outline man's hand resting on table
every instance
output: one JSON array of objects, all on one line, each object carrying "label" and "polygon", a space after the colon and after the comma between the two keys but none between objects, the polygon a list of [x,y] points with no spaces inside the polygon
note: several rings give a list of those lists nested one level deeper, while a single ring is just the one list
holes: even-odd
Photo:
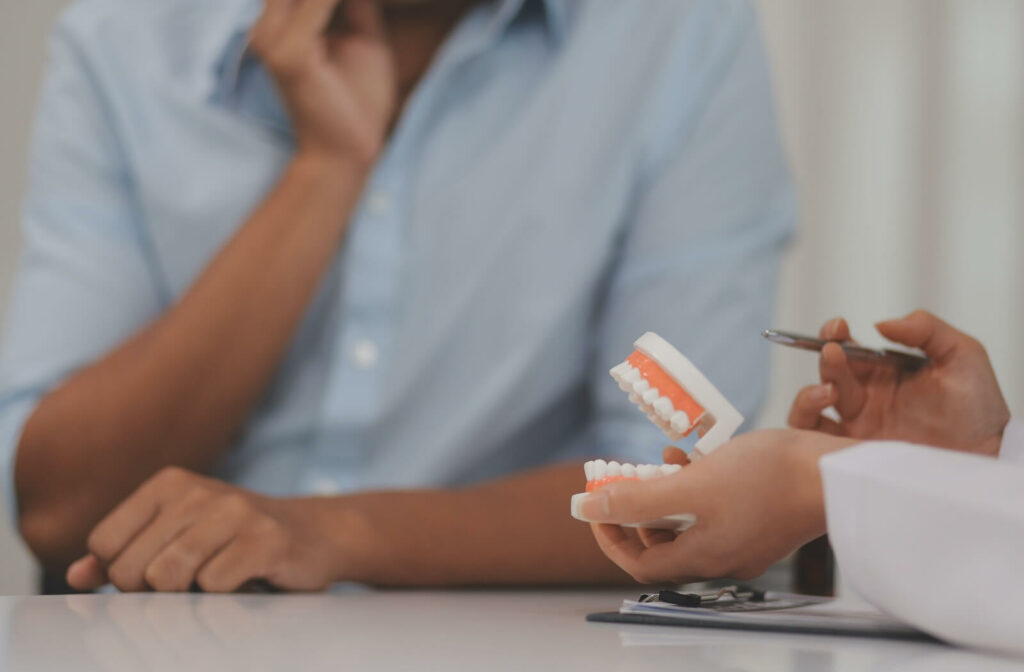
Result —
[{"label": "man's hand resting on table", "polygon": [[[806,387],[796,396],[789,418],[790,425],[799,429],[811,429],[862,440],[898,440],[993,456],[997,455],[1010,415],[984,347],[976,340],[924,311],[917,311],[904,318],[879,323],[876,328],[885,337],[897,343],[922,349],[932,362],[916,372],[902,371],[894,367],[849,361],[838,344],[829,344],[823,349],[820,364],[821,384]],[[845,341],[850,340],[850,331],[845,321],[837,317],[821,329],[821,339]],[[841,419],[839,423],[821,414],[828,406],[834,406]]]},{"label": "man's hand resting on table", "polygon": [[[591,525],[597,541],[607,556],[641,583],[685,582],[722,577],[749,579],[759,575],[798,546],[825,533],[825,516],[818,460],[823,455],[849,446],[857,442],[816,433],[790,430],[767,430],[750,433],[736,438],[672,476],[648,481],[614,483],[591,494],[583,503],[583,513],[591,520],[606,523]],[[683,513],[697,514],[697,525],[682,533],[657,530],[637,530],[619,525]],[[685,462],[672,456],[666,450],[666,461]]]},{"label": "man's hand resting on table", "polygon": [[[66,581],[78,590],[92,590],[110,582],[122,591],[187,591],[194,585],[208,592],[233,592],[252,580],[264,580],[277,588],[300,591],[320,590],[336,580],[335,570],[340,552],[331,546],[332,535],[325,522],[320,499],[272,499],[176,468],[168,468],[153,477],[102,521],[88,537],[89,554],[70,566]],[[331,517],[335,528],[340,523],[336,515]]]}]

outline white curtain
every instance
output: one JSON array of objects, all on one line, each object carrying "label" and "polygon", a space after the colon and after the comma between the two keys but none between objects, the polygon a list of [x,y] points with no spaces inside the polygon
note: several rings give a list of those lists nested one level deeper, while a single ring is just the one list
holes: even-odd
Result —
[{"label": "white curtain", "polygon": [[[1024,412],[1024,269],[1024,15],[1023,0],[758,0],[773,65],[782,121],[800,193],[802,212],[799,238],[786,263],[776,326],[810,332],[834,314],[848,316],[859,336],[880,342],[871,324],[924,306],[985,341],[1014,413]],[[817,373],[813,356],[793,351],[775,352],[772,397],[761,419],[762,426],[783,424],[793,393]]]}]

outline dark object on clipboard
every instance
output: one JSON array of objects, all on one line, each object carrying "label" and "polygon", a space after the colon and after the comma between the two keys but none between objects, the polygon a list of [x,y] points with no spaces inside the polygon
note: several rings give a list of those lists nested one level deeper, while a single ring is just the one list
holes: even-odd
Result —
[{"label": "dark object on clipboard", "polygon": [[917,641],[936,641],[932,637],[881,613],[844,609],[830,598],[765,591],[743,586],[732,586],[709,593],[686,593],[667,591],[643,595],[636,601],[625,600],[620,611],[589,614],[586,619],[590,622],[685,627],[893,639]]},{"label": "dark object on clipboard", "polygon": [[640,603],[648,603],[658,601],[689,608],[712,607],[726,604],[725,600],[731,598],[731,604],[741,604],[745,603],[764,604],[766,592],[755,588],[744,586],[730,586],[713,593],[683,593],[672,590],[662,590],[657,593],[641,595]]}]

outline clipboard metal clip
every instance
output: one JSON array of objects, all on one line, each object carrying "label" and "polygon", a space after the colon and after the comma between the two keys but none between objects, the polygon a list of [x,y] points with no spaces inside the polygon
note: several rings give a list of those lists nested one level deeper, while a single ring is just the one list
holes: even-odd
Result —
[{"label": "clipboard metal clip", "polygon": [[656,593],[644,594],[640,596],[639,602],[643,603],[658,602],[658,601],[689,608],[697,608],[710,606],[721,601],[727,601],[731,603],[744,602],[758,603],[765,601],[765,591],[748,586],[727,586],[717,591],[706,593],[684,593],[673,590],[661,590]]}]

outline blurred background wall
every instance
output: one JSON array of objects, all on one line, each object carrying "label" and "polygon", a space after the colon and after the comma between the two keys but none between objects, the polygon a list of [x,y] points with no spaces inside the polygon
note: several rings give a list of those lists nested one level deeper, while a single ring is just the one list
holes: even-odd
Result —
[{"label": "blurred background wall", "polygon": [[[836,313],[848,316],[863,340],[871,340],[873,321],[926,306],[980,337],[988,346],[1013,411],[1024,412],[1024,349],[1018,346],[1024,329],[1024,125],[1024,0],[758,0],[774,71],[782,123],[802,201],[801,236],[787,259],[776,326],[811,332]],[[3,19],[0,23],[0,310],[5,306],[18,248],[18,208],[24,184],[26,142],[43,61],[47,28],[66,0],[0,0]],[[783,424],[791,395],[815,374],[815,359],[801,352],[774,352],[772,397],[759,422],[764,425]],[[33,591],[32,568],[3,515],[0,521],[0,595]]]}]

